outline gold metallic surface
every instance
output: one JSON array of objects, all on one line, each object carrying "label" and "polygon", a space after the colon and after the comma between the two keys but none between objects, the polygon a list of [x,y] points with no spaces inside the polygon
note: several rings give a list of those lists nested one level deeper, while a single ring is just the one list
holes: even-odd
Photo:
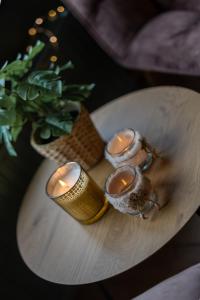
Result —
[{"label": "gold metallic surface", "polygon": [[89,177],[87,173],[82,169],[81,170],[80,177],[76,183],[69,191],[62,195],[53,199],[53,200],[74,218],[84,224],[91,224],[95,222],[102,217],[108,208],[108,203],[104,197],[104,193],[93,180],[93,179]]}]

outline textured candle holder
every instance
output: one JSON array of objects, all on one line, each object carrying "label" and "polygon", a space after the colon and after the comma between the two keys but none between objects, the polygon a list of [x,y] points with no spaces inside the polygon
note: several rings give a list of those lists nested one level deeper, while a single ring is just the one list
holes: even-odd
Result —
[{"label": "textured candle holder", "polygon": [[[80,222],[84,224],[91,224],[95,222],[101,218],[107,210],[109,206],[109,204],[105,197],[103,192],[81,167],[78,163],[74,162],[69,162],[58,168],[51,176],[47,183],[46,188],[47,195],[53,200],[68,213],[73,217]],[[64,176],[65,173],[70,164],[74,164],[80,168],[80,174],[77,181],[75,183],[70,189],[62,194],[54,195],[53,192],[54,188],[60,177]]]},{"label": "textured candle holder", "polygon": [[[151,165],[153,160],[157,155],[155,151],[146,141],[140,134],[139,132],[132,129],[125,129],[113,135],[113,137],[108,143],[105,149],[105,157],[115,168],[127,165],[140,166],[143,171],[147,170]],[[122,146],[124,142],[124,147]]]},{"label": "textured candle holder", "polygon": [[[144,219],[146,218],[145,214],[149,212],[153,207],[159,208],[158,200],[156,195],[154,191],[148,178],[143,176],[139,167],[123,166],[114,171],[107,179],[105,186],[105,193],[106,197],[113,207],[123,213],[141,217]],[[124,184],[124,189],[122,188],[122,184]]]}]

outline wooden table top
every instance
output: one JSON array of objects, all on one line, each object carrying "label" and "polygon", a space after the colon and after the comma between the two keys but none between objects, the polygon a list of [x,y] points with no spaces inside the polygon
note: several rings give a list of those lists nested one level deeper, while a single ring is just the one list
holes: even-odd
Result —
[{"label": "wooden table top", "polygon": [[[142,220],[136,217],[122,214],[111,208],[101,220],[92,225],[81,225],[66,213],[45,195],[45,184],[51,173],[56,167],[54,163],[45,159],[35,175],[27,191],[19,213],[17,228],[17,237],[19,249],[25,262],[31,270],[39,276],[51,282],[74,285],[95,282],[111,277],[129,269],[141,262],[159,249],[171,239],[182,228],[195,212],[200,204],[200,141],[199,137],[200,123],[200,97],[198,93],[187,89],[175,87],[157,87],[143,90],[126,95],[100,108],[92,114],[92,119],[105,140],[109,139],[116,131],[126,127],[133,127],[142,133],[162,154],[165,159],[157,161],[147,173],[156,188],[159,198],[170,202],[149,220]],[[104,177],[111,169],[108,163],[103,161],[89,173],[102,186],[104,182]]]}]

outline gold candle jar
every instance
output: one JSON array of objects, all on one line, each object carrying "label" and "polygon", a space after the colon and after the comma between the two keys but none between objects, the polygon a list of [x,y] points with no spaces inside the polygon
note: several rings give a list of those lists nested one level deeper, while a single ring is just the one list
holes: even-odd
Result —
[{"label": "gold candle jar", "polygon": [[81,167],[77,162],[68,162],[63,165],[56,170],[50,177],[47,183],[46,188],[46,192],[48,196],[73,217],[80,222],[84,224],[91,224],[97,221],[107,210],[109,205],[107,201],[104,196],[104,193],[98,186]]}]

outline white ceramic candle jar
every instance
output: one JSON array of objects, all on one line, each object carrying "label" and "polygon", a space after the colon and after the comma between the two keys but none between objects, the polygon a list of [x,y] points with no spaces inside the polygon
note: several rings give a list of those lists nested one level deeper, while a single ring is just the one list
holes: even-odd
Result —
[{"label": "white ceramic candle jar", "polygon": [[108,143],[105,149],[105,157],[115,168],[126,165],[139,166],[143,171],[147,169],[151,164],[153,160],[153,154],[138,131],[134,131],[133,129],[123,129],[114,135]]},{"label": "white ceramic candle jar", "polygon": [[156,195],[148,178],[143,176],[139,167],[126,166],[122,166],[114,171],[108,178],[105,185],[105,194],[108,201],[118,210],[123,213],[134,215],[138,215],[144,219],[146,218],[145,214],[149,212],[154,206],[159,207]]}]

